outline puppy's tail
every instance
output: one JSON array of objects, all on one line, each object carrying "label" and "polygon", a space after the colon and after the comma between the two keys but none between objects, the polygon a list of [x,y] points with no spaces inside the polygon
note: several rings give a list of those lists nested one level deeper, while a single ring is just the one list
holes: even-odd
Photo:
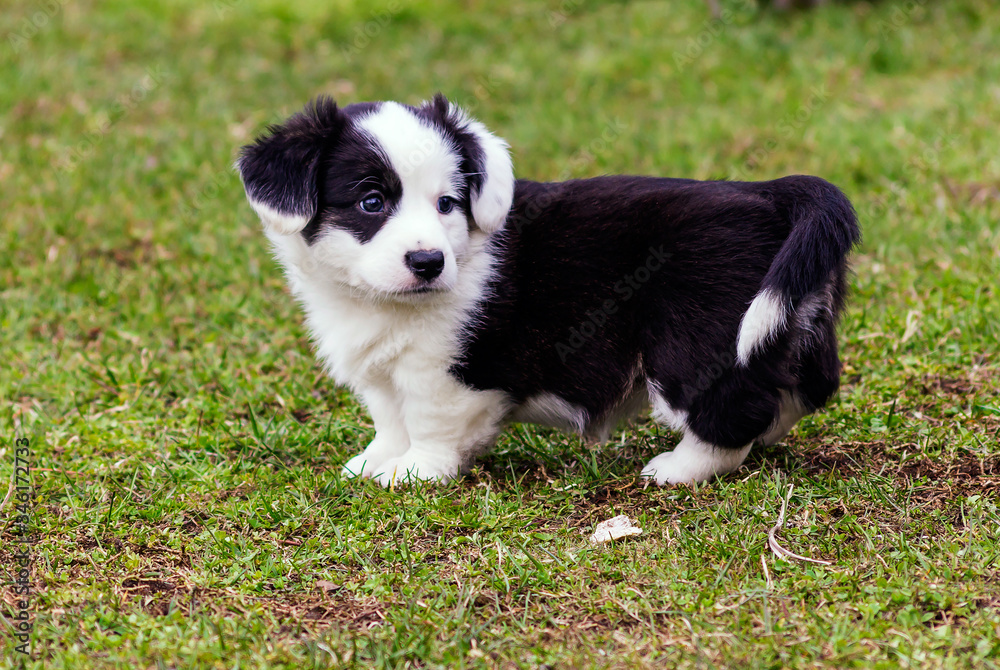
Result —
[{"label": "puppy's tail", "polygon": [[745,367],[754,354],[789,327],[798,308],[804,300],[820,291],[829,291],[832,281],[841,281],[846,271],[846,256],[862,237],[853,205],[839,189],[823,179],[806,176],[793,176],[774,181],[771,193],[775,205],[791,223],[791,231],[779,250],[763,280],[759,291],[742,319],[737,341],[737,361]]}]

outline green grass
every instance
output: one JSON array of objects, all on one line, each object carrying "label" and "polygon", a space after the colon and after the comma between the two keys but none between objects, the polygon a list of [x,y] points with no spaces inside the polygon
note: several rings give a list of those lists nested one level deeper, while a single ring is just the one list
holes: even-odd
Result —
[{"label": "green grass", "polygon": [[[1000,226],[1000,59],[995,58],[999,11],[987,0],[831,4],[810,12],[774,13],[734,0],[716,22],[701,1],[600,3],[594,0],[501,3],[393,0],[376,5],[342,0],[285,7],[276,1],[143,3],[7,3],[0,19],[0,477],[12,472],[14,437],[30,437],[35,491],[34,636],[30,668],[422,667],[1000,667]],[[643,463],[677,439],[645,421],[596,448],[557,432],[515,425],[471,476],[445,486],[389,491],[340,479],[338,466],[372,439],[371,421],[350,395],[323,377],[231,165],[238,146],[315,95],[418,102],[440,89],[512,143],[518,176],[549,179],[627,172],[705,178],[767,179],[790,173],[816,173],[840,185],[857,204],[866,238],[855,259],[852,300],[841,329],[845,387],[827,410],[803,421],[784,445],[754,453],[740,473],[698,488],[649,488],[635,477]],[[644,535],[614,546],[590,547],[586,539],[596,523],[620,512],[636,517]],[[767,533],[794,483],[782,544],[795,552],[832,561],[829,567],[777,560],[767,548]],[[0,512],[0,565],[13,569],[13,505]],[[2,621],[0,668],[21,663]],[[4,586],[5,617],[17,600]]]}]

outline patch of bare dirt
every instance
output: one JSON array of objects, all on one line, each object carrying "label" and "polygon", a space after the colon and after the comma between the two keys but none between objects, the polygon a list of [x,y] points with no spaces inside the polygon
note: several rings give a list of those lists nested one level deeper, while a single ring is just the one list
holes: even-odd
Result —
[{"label": "patch of bare dirt", "polygon": [[177,583],[156,578],[128,577],[114,590],[126,601],[131,601],[148,614],[162,617],[175,608],[187,611],[191,609],[236,612],[248,612],[260,605],[277,619],[285,621],[283,633],[294,630],[296,626],[315,632],[329,626],[369,629],[382,624],[388,605],[371,598],[358,597],[345,589],[330,591],[318,588],[302,593],[291,593],[270,597],[247,596],[222,589],[209,589],[183,583],[183,576],[179,574]]},{"label": "patch of bare dirt", "polygon": [[874,474],[898,480],[910,493],[927,502],[942,498],[952,498],[977,492],[1000,491],[1000,455],[984,457],[969,453],[953,454],[936,457],[928,454],[912,455],[919,447],[913,443],[889,446],[884,440],[867,443],[858,442],[839,445],[823,444],[811,448],[800,456],[802,470],[817,474],[835,471],[847,476],[860,476]]},{"label": "patch of bare dirt", "polygon": [[957,181],[943,176],[941,182],[952,201],[962,208],[986,206],[990,203],[1000,202],[1000,183],[995,182]]},{"label": "patch of bare dirt", "polygon": [[978,367],[971,368],[966,377],[953,377],[935,374],[924,376],[919,382],[922,393],[929,396],[957,396],[961,397],[1000,390],[1000,370],[989,367]]},{"label": "patch of bare dirt", "polygon": [[100,547],[113,555],[103,557],[100,552],[93,557],[101,565],[113,566],[112,558],[125,550],[144,556],[142,571],[129,573],[110,567],[99,575],[94,572],[94,560],[71,559],[64,564],[62,572],[65,580],[56,585],[36,581],[35,588],[40,591],[58,588],[71,595],[77,586],[89,589],[105,583],[123,603],[154,616],[164,616],[173,610],[218,612],[223,616],[238,613],[251,614],[263,607],[289,631],[314,633],[328,626],[368,629],[380,625],[384,620],[388,605],[375,599],[357,595],[345,586],[323,582],[278,590],[272,595],[253,595],[226,588],[206,588],[193,583],[190,578],[191,559],[184,549],[177,550],[161,546],[145,546],[109,537],[97,540],[92,537],[81,537],[74,541],[77,549],[92,553]]},{"label": "patch of bare dirt", "polygon": [[157,579],[150,579],[134,577],[128,577],[121,582],[120,587],[123,592],[139,595],[147,595],[166,592],[171,593],[175,591],[177,587],[174,583],[164,581]]},{"label": "patch of bare dirt", "polygon": [[153,242],[151,237],[147,235],[141,238],[132,238],[124,245],[110,249],[90,248],[83,253],[86,258],[106,258],[110,260],[119,268],[123,270],[141,267],[148,267],[162,260],[169,260],[173,257],[166,248]]}]

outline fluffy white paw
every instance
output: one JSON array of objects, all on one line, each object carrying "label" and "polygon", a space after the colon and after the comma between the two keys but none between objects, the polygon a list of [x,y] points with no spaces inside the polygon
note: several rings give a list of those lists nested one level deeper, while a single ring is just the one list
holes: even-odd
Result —
[{"label": "fluffy white paw", "polygon": [[369,478],[375,473],[377,468],[387,459],[383,457],[381,458],[367,452],[363,452],[348,460],[343,467],[341,471],[341,475],[348,478],[357,477]]},{"label": "fluffy white paw", "polygon": [[653,479],[658,485],[705,482],[715,477],[737,470],[742,464],[750,450],[750,444],[741,449],[728,449],[718,448],[703,442],[689,434],[684,437],[673,452],[666,452],[655,457],[643,468],[642,476]]},{"label": "fluffy white paw", "polygon": [[652,479],[659,485],[688,483],[688,484],[704,482],[712,478],[716,474],[712,471],[706,472],[703,466],[697,463],[693,463],[690,458],[685,458],[683,454],[678,454],[674,452],[666,452],[655,457],[648,462],[641,472],[642,477]]},{"label": "fluffy white paw", "polygon": [[408,453],[399,457],[389,459],[376,468],[376,474],[372,477],[383,486],[388,488],[398,484],[423,481],[446,482],[456,477],[459,473],[459,465],[448,460],[431,459]]}]

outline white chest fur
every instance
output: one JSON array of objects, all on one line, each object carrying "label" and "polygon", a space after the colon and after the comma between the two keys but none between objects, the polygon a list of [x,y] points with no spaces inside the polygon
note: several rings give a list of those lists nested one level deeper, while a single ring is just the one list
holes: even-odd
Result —
[{"label": "white chest fur", "polygon": [[494,260],[484,249],[487,238],[483,233],[474,233],[468,254],[458,261],[458,280],[452,291],[415,296],[398,301],[377,298],[353,286],[341,271],[322,262],[300,235],[269,235],[277,259],[284,269],[292,292],[304,308],[307,326],[319,356],[336,382],[358,391],[374,384],[400,386],[400,376],[411,377],[423,370],[446,370],[459,352],[462,328],[477,312]]}]

